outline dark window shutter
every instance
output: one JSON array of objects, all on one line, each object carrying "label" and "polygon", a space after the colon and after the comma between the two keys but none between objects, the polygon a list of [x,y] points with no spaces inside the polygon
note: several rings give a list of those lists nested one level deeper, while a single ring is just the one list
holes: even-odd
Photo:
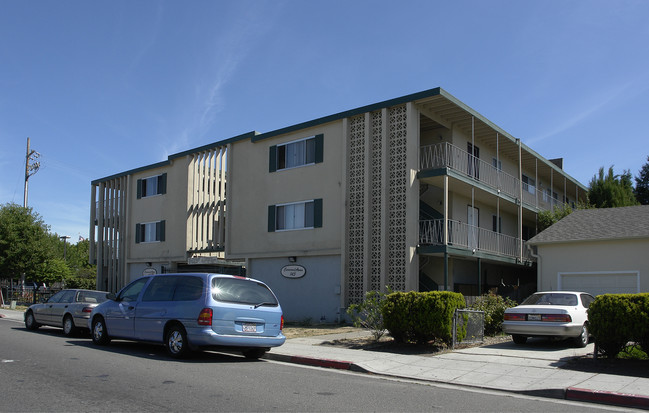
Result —
[{"label": "dark window shutter", "polygon": [[164,173],[158,177],[158,184],[157,193],[160,194],[166,194],[167,182],[167,173]]},{"label": "dark window shutter", "polygon": [[137,182],[137,199],[140,199],[142,196],[142,179],[138,179]]},{"label": "dark window shutter", "polygon": [[277,168],[277,147],[276,145],[269,147],[269,172],[276,172]]},{"label": "dark window shutter", "polygon": [[141,238],[141,224],[137,223],[139,224],[136,224],[135,235],[135,241],[136,243],[140,243],[142,241]]},{"label": "dark window shutter", "polygon": [[165,220],[163,220],[156,223],[156,235],[157,241],[165,241]]},{"label": "dark window shutter", "polygon": [[319,134],[315,136],[315,163],[322,163],[323,161],[324,139],[324,135],[323,134]]},{"label": "dark window shutter", "polygon": [[315,199],[314,202],[314,228],[321,228],[323,224],[323,200],[321,199]]},{"label": "dark window shutter", "polygon": [[274,232],[275,230],[276,216],[276,209],[275,205],[270,205],[268,208],[268,232]]}]

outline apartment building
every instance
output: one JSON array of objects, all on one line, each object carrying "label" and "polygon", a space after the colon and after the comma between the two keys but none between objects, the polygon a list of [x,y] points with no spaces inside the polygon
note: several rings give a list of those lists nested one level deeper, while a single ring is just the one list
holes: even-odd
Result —
[{"label": "apartment building", "polygon": [[524,242],[535,235],[538,211],[586,200],[586,188],[562,170],[562,160],[547,160],[442,89],[437,88],[340,113],[267,133],[250,133],[171,156],[166,161],[92,182],[91,241],[98,266],[98,287],[114,290],[148,271],[236,271],[243,266],[247,275],[269,282],[282,303],[287,320],[338,321],[349,304],[359,302],[369,290],[451,290],[474,296],[496,288],[499,293],[522,298],[537,289],[535,259]]}]

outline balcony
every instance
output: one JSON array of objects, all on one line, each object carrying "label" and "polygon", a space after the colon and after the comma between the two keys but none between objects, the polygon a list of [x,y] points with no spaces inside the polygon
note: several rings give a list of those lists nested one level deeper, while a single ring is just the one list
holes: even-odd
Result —
[{"label": "balcony", "polygon": [[[477,227],[468,224],[453,220],[448,220],[448,244],[457,247],[464,248],[471,251],[480,251],[515,259],[520,258],[520,254],[521,242],[523,242],[523,255],[522,259],[525,261],[534,261],[527,248],[524,241],[514,237]],[[444,235],[443,231],[444,223],[444,219],[436,219],[432,220],[420,220],[419,241],[419,245],[444,245]]]},{"label": "balcony", "polygon": [[563,205],[557,198],[557,194],[548,188],[538,188],[528,183],[523,182],[521,187],[521,181],[517,178],[459,148],[449,143],[445,142],[437,144],[420,147],[420,170],[429,170],[443,168],[449,168],[494,190],[518,200],[522,197],[523,203],[529,207],[549,210],[556,206]]}]

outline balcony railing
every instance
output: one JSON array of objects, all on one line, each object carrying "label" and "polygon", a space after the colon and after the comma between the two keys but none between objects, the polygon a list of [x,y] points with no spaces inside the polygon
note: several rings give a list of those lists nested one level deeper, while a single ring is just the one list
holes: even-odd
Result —
[{"label": "balcony railing", "polygon": [[433,169],[445,167],[451,168],[472,178],[482,183],[513,197],[517,197],[519,193],[519,180],[488,163],[483,161],[471,154],[449,143],[445,142],[439,144],[424,146],[420,148],[420,170]]},{"label": "balcony railing", "polygon": [[[521,242],[523,242],[523,260],[533,260],[523,241],[515,237],[499,233],[453,220],[448,220],[448,244],[458,247],[462,247],[471,250],[482,251],[513,258],[520,258],[520,252]],[[437,219],[435,220],[421,220],[420,223],[419,241],[420,245],[444,245],[444,235],[443,231],[444,219]]]},{"label": "balcony railing", "polygon": [[[517,199],[521,197],[521,180],[505,172],[450,143],[445,142],[437,144],[420,147],[420,170],[443,168],[450,168],[505,194]],[[538,188],[528,183],[523,183],[522,197],[525,204],[543,209],[549,209],[564,204],[554,197],[550,196],[543,188]]]}]

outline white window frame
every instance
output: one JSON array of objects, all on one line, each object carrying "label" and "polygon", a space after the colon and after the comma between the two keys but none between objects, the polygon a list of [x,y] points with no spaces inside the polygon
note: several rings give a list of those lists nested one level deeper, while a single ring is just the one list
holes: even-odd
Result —
[{"label": "white window frame", "polygon": [[[147,222],[139,223],[141,229],[143,227],[145,228],[142,230],[144,236],[140,239],[139,243],[157,243],[162,242],[160,238],[161,238],[161,234],[158,234],[157,228],[159,223],[163,221],[153,221],[151,222]],[[152,235],[154,239],[149,239]]]},{"label": "white window frame", "polygon": [[[275,232],[282,232],[287,231],[311,229],[315,228],[314,224],[315,220],[315,200],[307,200],[304,201],[280,204],[275,205]],[[286,213],[290,211],[286,207],[292,207],[292,212],[289,220]],[[297,221],[302,221],[302,226],[298,226]],[[310,204],[310,210],[307,210],[307,204]],[[280,219],[283,223],[283,227],[280,226]],[[301,211],[294,207],[300,207]],[[310,211],[310,219],[307,215]],[[307,227],[309,220],[311,225]],[[279,214],[281,210],[284,214]],[[291,226],[286,225],[290,222]],[[281,219],[279,215],[283,215]]]},{"label": "white window frame", "polygon": [[[316,164],[316,135],[315,135],[277,145],[277,171],[292,169]],[[293,146],[297,147],[302,142],[304,142],[304,151],[299,156],[303,156],[303,160],[298,160],[294,164],[287,166],[289,163],[289,147]],[[312,160],[309,163],[309,141],[311,141],[313,146]],[[283,149],[284,153],[284,167],[280,167],[280,153]],[[292,156],[294,157],[298,154]]]}]

